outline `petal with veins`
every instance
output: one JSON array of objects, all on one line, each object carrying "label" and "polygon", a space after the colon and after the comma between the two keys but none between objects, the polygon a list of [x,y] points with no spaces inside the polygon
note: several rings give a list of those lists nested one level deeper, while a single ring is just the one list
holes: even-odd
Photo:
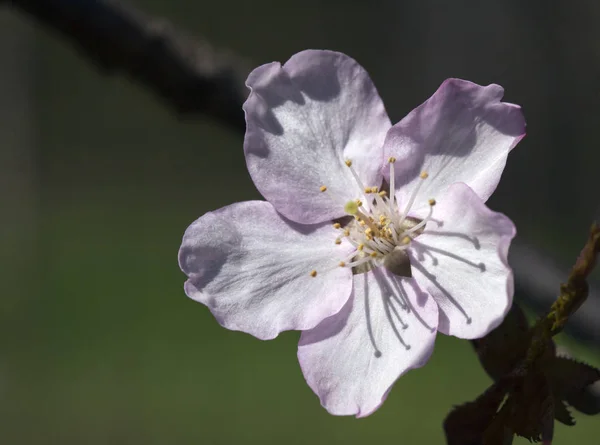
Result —
[{"label": "petal with veins", "polygon": [[[365,187],[380,186],[382,180],[381,167],[385,135],[391,124],[378,94],[366,71],[352,58],[338,52],[308,50],[296,54],[283,66],[276,62],[257,67],[249,76],[247,82],[252,92],[244,105],[247,125],[244,147],[249,172],[259,191],[283,216],[300,223],[317,223],[343,216],[345,202],[361,197],[362,193],[344,161],[350,159]],[[320,191],[323,185],[327,191]]]},{"label": "petal with veins", "polygon": [[339,313],[328,318],[313,329],[302,333],[298,351],[299,361],[308,384],[319,397],[323,406],[331,413],[337,415],[355,415],[360,418],[369,415],[382,404],[395,381],[409,370],[424,365],[433,349],[438,317],[437,307],[432,298],[420,290],[413,279],[396,277],[381,268],[362,274],[354,275],[354,287],[352,297]]},{"label": "petal with veins", "polygon": [[[429,172],[429,178],[422,186],[415,215],[423,215],[427,212],[426,201],[430,198],[439,198],[452,183],[463,182],[470,186],[485,202],[493,192],[500,179],[509,151],[525,136],[525,121],[519,106],[502,102],[503,88],[497,85],[482,86],[460,79],[447,79],[433,96],[391,128],[386,138],[384,149],[386,157],[394,156],[398,161],[395,167],[395,181],[397,196],[400,202],[406,202],[419,180],[419,174],[423,171]],[[384,168],[384,173],[389,181],[389,173]]]},{"label": "petal with veins", "polygon": [[[253,201],[234,204],[204,215],[191,225],[185,233],[179,255],[180,266],[189,278],[184,287],[189,297],[208,306],[220,323],[228,329],[244,331],[262,339],[272,339],[283,330],[302,330],[312,328],[325,318],[338,312],[348,299],[352,285],[350,269],[337,267],[337,263],[351,251],[352,247],[345,242],[339,245],[334,244],[338,232],[330,225],[302,225],[283,219],[268,202]],[[313,270],[317,272],[315,277],[310,275]]]},{"label": "petal with veins", "polygon": [[448,188],[447,192],[438,200],[432,221],[427,223],[424,233],[415,239],[408,250],[411,260],[413,276],[422,288],[432,295],[439,305],[440,317],[438,329],[442,333],[464,338],[480,338],[500,324],[511,306],[514,288],[512,271],[507,262],[508,248],[516,232],[514,225],[505,215],[490,210],[471,188],[463,183],[457,183]]}]

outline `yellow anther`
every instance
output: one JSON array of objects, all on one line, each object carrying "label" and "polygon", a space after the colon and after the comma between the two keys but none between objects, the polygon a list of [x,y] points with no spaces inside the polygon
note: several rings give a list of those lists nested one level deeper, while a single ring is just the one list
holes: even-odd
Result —
[{"label": "yellow anther", "polygon": [[339,264],[340,267],[345,267],[346,265],[347,264],[343,261],[342,260]]},{"label": "yellow anther", "polygon": [[427,179],[429,175],[428,174],[426,171],[422,171],[424,172],[421,172],[420,177],[422,179]]},{"label": "yellow anther", "polygon": [[372,193],[372,188],[370,187],[366,187],[364,190],[365,193],[368,194]]},{"label": "yellow anther", "polygon": [[312,277],[316,277],[317,276],[317,272],[316,270],[312,270],[310,273],[311,278]]},{"label": "yellow anther", "polygon": [[365,235],[370,236],[374,235],[373,234],[373,230],[371,228],[367,228],[365,231]]},{"label": "yellow anther", "polygon": [[321,187],[320,185],[320,190],[321,192],[325,192],[327,189],[328,188],[324,185],[322,185]]},{"label": "yellow anther", "polygon": [[349,167],[353,166],[352,165],[352,161],[350,159],[346,159],[348,160],[345,160],[345,164]]},{"label": "yellow anther", "polygon": [[378,191],[378,187],[371,187],[371,193],[377,193]]},{"label": "yellow anther", "polygon": [[372,257],[376,257],[378,256],[377,252],[373,252],[369,255]]},{"label": "yellow anther", "polygon": [[339,223],[335,223],[334,225],[333,223],[333,228],[335,229],[339,229],[341,228],[341,224]]},{"label": "yellow anther", "polygon": [[366,225],[365,221],[364,221],[360,219],[358,219],[358,221],[359,225],[364,226]]},{"label": "yellow anther", "polygon": [[349,201],[345,204],[344,209],[344,211],[348,214],[353,215],[357,214],[359,205],[354,201]]},{"label": "yellow anther", "polygon": [[405,245],[410,243],[411,239],[410,237],[406,236],[402,239],[402,243],[405,244]]},{"label": "yellow anther", "polygon": [[379,219],[380,223],[381,224],[385,224],[386,220],[386,217],[384,215],[380,215]]},{"label": "yellow anther", "polygon": [[336,245],[340,245],[342,241],[340,241],[342,240],[338,238],[335,240],[335,243]]},{"label": "yellow anther", "polygon": [[435,206],[436,204],[436,200],[434,199],[429,199],[428,203],[429,203],[430,206]]},{"label": "yellow anther", "polygon": [[357,248],[358,251],[363,251],[364,247],[364,243],[363,245],[362,243],[358,245]]},{"label": "yellow anther", "polygon": [[378,193],[380,197],[383,197],[387,195],[387,192],[386,191],[382,191]]},{"label": "yellow anther", "polygon": [[396,162],[396,158],[394,157],[389,157],[388,160],[389,163],[394,163]]},{"label": "yellow anther", "polygon": [[356,203],[359,207],[363,205],[362,201],[360,199],[356,199],[355,203],[356,201]]},{"label": "yellow anther", "polygon": [[346,237],[350,236],[350,231],[347,229],[345,229],[344,232],[344,236],[348,236]]}]

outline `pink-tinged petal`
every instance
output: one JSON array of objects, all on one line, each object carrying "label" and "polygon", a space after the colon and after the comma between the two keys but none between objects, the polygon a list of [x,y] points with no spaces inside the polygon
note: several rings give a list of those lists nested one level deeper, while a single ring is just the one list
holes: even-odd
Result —
[{"label": "pink-tinged petal", "polygon": [[[504,91],[499,85],[482,86],[460,79],[447,79],[430,99],[414,110],[390,130],[385,141],[385,157],[396,157],[395,180],[398,199],[406,203],[419,180],[419,174],[423,171],[429,172],[429,177],[422,185],[421,198],[416,204],[421,207],[420,215],[426,208],[427,199],[440,197],[450,185],[456,182],[464,182],[472,188],[485,202],[496,188],[501,176],[509,151],[525,136],[525,121],[519,106],[500,101]],[[386,177],[389,180],[389,172],[385,171]]]},{"label": "pink-tinged petal", "polygon": [[[385,135],[391,125],[381,100],[366,71],[354,60],[344,54],[328,51],[307,50],[294,55],[285,65],[275,62],[258,67],[248,76],[247,85],[252,91],[244,105],[247,126],[244,147],[248,169],[255,184],[264,197],[285,217],[300,223],[317,223],[343,216],[345,202],[361,197],[362,193],[344,161],[350,159],[365,187],[381,185],[381,166]],[[320,192],[321,186],[327,186],[327,192]]]},{"label": "pink-tinged petal", "polygon": [[319,397],[323,406],[333,415],[355,415],[360,418],[371,414],[382,404],[395,381],[408,370],[423,366],[432,353],[438,319],[437,305],[431,297],[419,289],[414,279],[396,277],[382,268],[363,274],[355,275],[353,293],[348,302],[340,312],[325,320],[314,329],[303,332],[299,343],[298,356],[303,373],[309,385]]},{"label": "pink-tinged petal", "polygon": [[443,333],[469,339],[482,337],[500,324],[511,306],[514,290],[513,275],[507,261],[508,248],[516,232],[513,222],[504,215],[490,210],[471,188],[463,183],[457,183],[448,188],[447,193],[439,199],[434,209],[433,220],[427,223],[425,231],[412,242],[409,251],[413,276],[422,288],[432,295],[439,305],[440,317],[438,330]]},{"label": "pink-tinged petal", "polygon": [[[346,268],[337,267],[339,260],[351,253],[352,247],[344,242],[340,245],[334,244],[338,232],[330,225],[302,225],[283,219],[268,202],[253,201],[234,204],[204,215],[192,224],[185,233],[179,255],[179,266],[189,278],[185,285],[186,295],[208,306],[221,325],[229,329],[243,331],[262,339],[272,339],[285,330],[302,330],[312,328],[325,318],[338,312],[348,299],[352,286],[351,272]],[[312,270],[318,271],[314,278],[310,274]]]}]

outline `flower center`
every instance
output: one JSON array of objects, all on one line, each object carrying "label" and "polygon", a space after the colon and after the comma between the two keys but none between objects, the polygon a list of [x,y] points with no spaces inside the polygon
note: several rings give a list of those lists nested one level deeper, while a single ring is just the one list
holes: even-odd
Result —
[{"label": "flower center", "polygon": [[334,243],[340,244],[344,238],[354,246],[354,251],[340,262],[337,266],[353,268],[354,273],[364,273],[373,268],[383,266],[391,272],[397,275],[411,277],[410,261],[406,252],[414,238],[422,233],[427,222],[431,219],[434,207],[436,203],[435,199],[428,199],[429,211],[427,216],[421,220],[408,216],[411,209],[414,204],[422,184],[428,177],[427,172],[421,172],[419,181],[404,208],[400,209],[394,193],[394,164],[397,160],[392,157],[388,160],[390,168],[390,194],[375,187],[364,187],[349,159],[345,162],[363,192],[362,198],[347,202],[344,207],[345,212],[354,218],[351,222],[343,226],[339,223],[335,223],[333,227],[341,231]]}]

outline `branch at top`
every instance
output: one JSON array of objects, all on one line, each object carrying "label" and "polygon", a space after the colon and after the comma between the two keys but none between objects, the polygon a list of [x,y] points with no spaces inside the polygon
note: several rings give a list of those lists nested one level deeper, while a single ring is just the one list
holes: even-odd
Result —
[{"label": "branch at top", "polygon": [[244,82],[249,70],[242,59],[214,48],[205,41],[193,39],[185,35],[164,19],[151,17],[130,6],[115,0],[0,0],[5,3],[32,16],[37,21],[58,32],[87,58],[107,74],[121,73],[146,86],[160,97],[182,117],[200,114],[210,116],[240,132],[244,132],[245,124],[241,105],[248,94]]}]

